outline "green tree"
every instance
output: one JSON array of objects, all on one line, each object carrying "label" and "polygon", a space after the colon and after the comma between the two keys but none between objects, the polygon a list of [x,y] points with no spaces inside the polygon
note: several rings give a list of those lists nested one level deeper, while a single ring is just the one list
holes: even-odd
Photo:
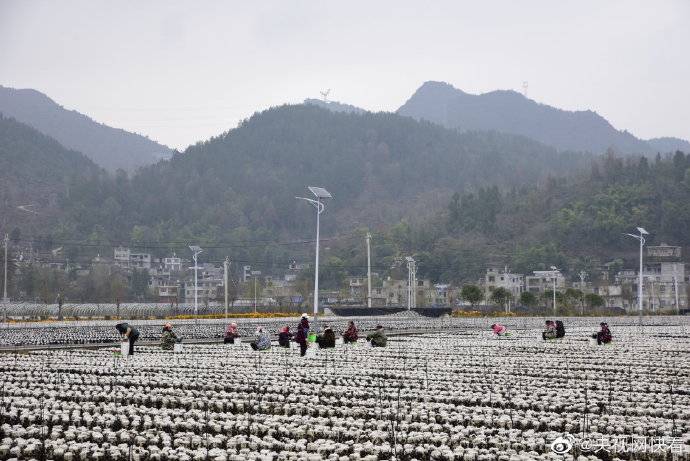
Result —
[{"label": "green tree", "polygon": [[528,307],[534,307],[538,304],[538,300],[534,293],[527,291],[525,291],[520,294],[520,298],[519,299],[521,304]]},{"label": "green tree", "polygon": [[493,290],[492,290],[491,294],[490,299],[501,307],[505,307],[508,302],[514,297],[511,292],[502,287],[499,287]]},{"label": "green tree", "polygon": [[605,305],[605,301],[603,297],[594,293],[587,293],[584,297],[585,302],[588,307],[596,309]]},{"label": "green tree", "polygon": [[471,284],[467,284],[462,287],[461,292],[461,298],[470,303],[473,308],[483,299],[483,293],[480,287],[476,285]]}]

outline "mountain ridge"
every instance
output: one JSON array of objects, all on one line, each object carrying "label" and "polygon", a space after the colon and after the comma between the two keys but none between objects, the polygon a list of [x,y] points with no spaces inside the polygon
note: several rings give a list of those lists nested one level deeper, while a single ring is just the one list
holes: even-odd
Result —
[{"label": "mountain ridge", "polygon": [[45,94],[35,89],[18,89],[0,86],[0,112],[34,128],[38,131],[55,139],[67,148],[81,152],[99,165],[110,171],[121,169],[131,171],[170,156],[171,149],[144,136],[98,122],[86,115],[74,110],[66,109]]},{"label": "mountain ridge", "polygon": [[669,151],[685,149],[687,141],[676,138],[656,138],[662,141],[640,139],[625,130],[618,130],[605,118],[596,112],[589,110],[568,111],[534,101],[513,90],[496,90],[478,95],[467,93],[445,82],[427,81],[397,110],[398,114],[431,121],[446,127],[464,130],[493,130],[525,136],[561,150],[583,151],[600,154],[611,148],[627,155],[656,153],[659,147],[664,147]]}]

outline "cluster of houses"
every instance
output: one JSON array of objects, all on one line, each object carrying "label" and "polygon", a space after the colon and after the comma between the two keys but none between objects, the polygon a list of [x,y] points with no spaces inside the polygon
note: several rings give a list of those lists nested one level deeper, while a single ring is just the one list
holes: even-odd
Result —
[{"label": "cluster of houses", "polygon": [[[304,293],[305,287],[298,287],[298,273],[308,268],[308,264],[293,262],[279,274],[263,274],[248,265],[243,266],[239,280],[234,277],[227,277],[229,288],[225,289],[225,264],[198,263],[195,283],[193,262],[173,254],[167,257],[157,258],[148,253],[134,251],[125,247],[114,248],[113,260],[107,261],[99,257],[100,262],[114,265],[125,270],[147,270],[149,277],[149,291],[160,303],[192,303],[196,299],[199,304],[223,303],[227,291],[233,306],[269,305],[299,305],[310,300],[313,293]],[[548,303],[545,294],[563,292],[569,288],[599,295],[606,306],[637,310],[639,274],[637,269],[619,269],[611,262],[590,273],[579,272],[570,282],[560,270],[536,271],[529,274],[514,273],[505,268],[488,268],[482,278],[473,283],[481,288],[484,298],[479,304],[492,304],[492,292],[500,287],[509,293],[507,303],[520,304],[521,295],[527,291],[543,304]],[[433,283],[427,279],[398,279],[372,274],[372,288],[369,294],[366,276],[347,276],[340,290],[320,290],[320,302],[324,305],[332,304],[380,307],[389,306],[408,306],[411,293],[415,293],[414,306],[419,307],[455,307],[469,304],[461,295],[462,286],[443,283]],[[687,309],[689,285],[680,247],[664,245],[645,247],[643,278],[643,309],[651,311],[674,309]],[[414,290],[408,289],[408,282],[415,285]]]},{"label": "cluster of houses", "polygon": [[[592,293],[600,296],[607,307],[619,307],[628,311],[638,309],[638,289],[640,277],[639,269],[614,269],[615,263],[607,263],[591,273],[582,272],[576,275],[580,279],[569,283],[559,270],[536,271],[529,275],[511,273],[507,270],[489,269],[481,283],[487,296],[493,290],[500,287],[511,293],[513,299],[518,300],[523,292],[530,292],[539,297],[548,292],[562,292],[568,288],[573,288],[585,293]],[[644,310],[653,312],[663,310],[686,310],[688,306],[688,289],[690,285],[682,258],[681,247],[662,244],[657,246],[646,246],[643,262],[642,281],[643,287],[642,306]]]}]

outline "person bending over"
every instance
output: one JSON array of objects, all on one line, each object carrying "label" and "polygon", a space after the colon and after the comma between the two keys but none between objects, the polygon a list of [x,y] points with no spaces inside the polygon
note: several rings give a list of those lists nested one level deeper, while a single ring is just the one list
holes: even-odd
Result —
[{"label": "person bending over", "polygon": [[291,332],[290,334],[289,327],[287,326],[283,326],[285,327],[282,327],[279,333],[278,339],[278,343],[280,347],[289,348],[290,346],[290,341],[293,336]]},{"label": "person bending over", "polygon": [[320,348],[335,348],[336,339],[334,331],[329,327],[331,326],[326,326],[323,334],[317,337],[316,341]]},{"label": "person bending over", "polygon": [[611,332],[607,323],[601,321],[600,326],[600,331],[592,335],[593,338],[597,340],[597,345],[607,344],[612,341],[612,336]]},{"label": "person bending over", "polygon": [[134,355],[134,346],[135,342],[139,339],[140,334],[139,330],[131,326],[128,323],[124,322],[122,323],[118,323],[115,327],[119,334],[120,334],[123,341],[129,341],[129,346],[128,355]]},{"label": "person bending over", "polygon": [[542,334],[543,339],[545,340],[554,339],[557,337],[556,328],[556,323],[551,320],[547,320],[545,323],[545,329]]}]

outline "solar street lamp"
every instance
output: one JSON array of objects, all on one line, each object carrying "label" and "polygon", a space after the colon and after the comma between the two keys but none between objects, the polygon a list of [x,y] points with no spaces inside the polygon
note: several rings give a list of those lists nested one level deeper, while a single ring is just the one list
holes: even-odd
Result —
[{"label": "solar street lamp", "polygon": [[189,248],[193,252],[194,270],[194,281],[195,285],[194,292],[194,315],[197,316],[198,314],[198,269],[197,258],[199,254],[204,251],[197,245],[190,245]]},{"label": "solar street lamp", "polygon": [[554,266],[550,266],[550,268],[553,272],[553,306],[554,314],[556,314],[556,283],[557,275],[559,271],[559,269]]},{"label": "solar street lamp", "polygon": [[642,312],[643,308],[643,249],[646,239],[645,241],[644,235],[650,235],[645,229],[641,227],[637,227],[638,235],[627,233],[623,234],[638,240],[640,244],[639,249],[639,270],[638,293],[638,309],[641,321]]},{"label": "solar street lamp", "polygon": [[303,197],[296,197],[297,199],[307,201],[316,208],[316,218],[317,216],[316,232],[315,270],[313,310],[314,316],[315,318],[318,313],[318,293],[319,271],[319,249],[320,227],[320,214],[324,211],[325,205],[321,200],[333,198],[331,194],[325,189],[321,187],[308,186],[309,191],[316,197],[314,199]]}]

